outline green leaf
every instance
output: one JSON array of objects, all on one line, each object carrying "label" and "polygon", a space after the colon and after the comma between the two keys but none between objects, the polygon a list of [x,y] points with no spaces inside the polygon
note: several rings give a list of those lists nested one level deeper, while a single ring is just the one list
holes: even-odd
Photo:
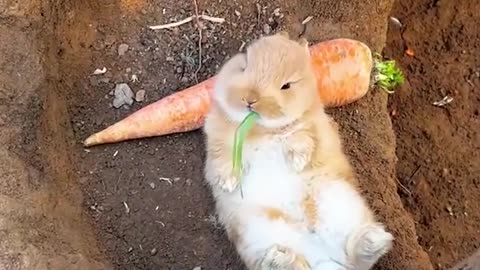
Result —
[{"label": "green leaf", "polygon": [[377,58],[375,61],[375,68],[376,72],[375,77],[375,83],[382,89],[391,94],[394,93],[393,89],[400,85],[404,83],[404,76],[401,70],[396,66],[396,62],[393,60],[381,60],[381,56],[377,54]]},{"label": "green leaf", "polygon": [[243,144],[246,136],[248,132],[254,125],[259,116],[256,112],[250,112],[241,123],[237,128],[235,134],[234,138],[233,155],[233,171],[236,176],[239,177],[241,176],[242,168],[242,160]]}]

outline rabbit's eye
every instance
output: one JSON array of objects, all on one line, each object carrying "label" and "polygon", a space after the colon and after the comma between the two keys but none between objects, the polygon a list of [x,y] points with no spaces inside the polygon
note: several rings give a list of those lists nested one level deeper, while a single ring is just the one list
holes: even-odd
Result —
[{"label": "rabbit's eye", "polygon": [[288,83],[284,84],[281,88],[282,90],[286,90],[290,88],[290,83]]}]

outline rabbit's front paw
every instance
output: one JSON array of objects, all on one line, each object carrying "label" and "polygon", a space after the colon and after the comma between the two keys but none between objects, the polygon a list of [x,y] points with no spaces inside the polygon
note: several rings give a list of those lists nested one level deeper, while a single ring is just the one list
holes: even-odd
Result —
[{"label": "rabbit's front paw", "polygon": [[311,160],[313,152],[313,142],[309,139],[301,141],[295,141],[291,140],[287,142],[285,152],[287,158],[290,165],[294,170],[298,172],[302,171]]},{"label": "rabbit's front paw", "polygon": [[239,183],[239,178],[232,174],[226,174],[225,176],[219,177],[217,182],[220,188],[225,191],[228,192],[232,192],[235,190]]}]

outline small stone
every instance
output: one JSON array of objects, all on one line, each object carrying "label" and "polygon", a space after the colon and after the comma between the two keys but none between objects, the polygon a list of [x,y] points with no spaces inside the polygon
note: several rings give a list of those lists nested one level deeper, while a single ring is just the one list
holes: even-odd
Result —
[{"label": "small stone", "polygon": [[174,36],[179,36],[180,35],[180,31],[178,27],[176,27],[172,29],[172,32]]},{"label": "small stone", "polygon": [[192,184],[192,180],[190,179],[186,179],[185,183],[186,183],[187,186],[191,186]]},{"label": "small stone", "polygon": [[176,71],[178,74],[182,73],[182,68],[181,67],[177,67],[176,70]]},{"label": "small stone", "polygon": [[446,209],[451,217],[452,215],[453,217],[453,210],[451,206],[447,206]]},{"label": "small stone", "polygon": [[98,126],[99,126],[103,123],[104,119],[103,115],[99,114],[95,120],[95,124]]},{"label": "small stone", "polygon": [[98,86],[99,82],[97,79],[98,78],[93,77],[89,77],[89,79],[90,85],[94,86]]},{"label": "small stone", "polygon": [[122,56],[128,51],[129,47],[129,45],[125,44],[120,44],[118,48],[118,55]]},{"label": "small stone", "polygon": [[99,83],[103,83],[108,84],[110,82],[110,78],[102,78],[98,79],[98,81]]},{"label": "small stone", "polygon": [[126,72],[129,73],[130,73],[132,69],[130,68],[126,68]]},{"label": "small stone", "polygon": [[133,103],[133,99],[134,95],[132,91],[129,86],[125,83],[120,83],[122,84],[117,84],[114,90],[114,96],[113,104],[112,104],[115,108],[119,108],[123,106],[124,105],[132,105]]},{"label": "small stone", "polygon": [[194,266],[193,270],[201,270],[203,269],[199,266],[195,267]]},{"label": "small stone", "polygon": [[94,47],[95,50],[99,51],[104,49],[105,48],[105,44],[103,42],[99,41],[100,42],[96,42],[93,47]]},{"label": "small stone", "polygon": [[135,96],[135,100],[138,102],[141,102],[145,100],[146,91],[144,90],[141,90],[137,91],[137,92]]},{"label": "small stone", "polygon": [[237,17],[240,17],[241,15],[241,13],[239,11],[235,10],[234,12]]},{"label": "small stone", "polygon": [[174,58],[170,56],[168,56],[167,58],[166,56],[166,61],[169,62],[173,62],[174,60]]},{"label": "small stone", "polygon": [[154,189],[155,189],[155,183],[151,182],[150,185],[151,188]]},{"label": "small stone", "polygon": [[180,82],[184,84],[188,83],[189,79],[187,77],[183,76],[180,81],[182,81]]},{"label": "small stone", "polygon": [[129,253],[133,251],[133,247],[131,247],[128,249],[128,253]]},{"label": "small stone", "polygon": [[278,17],[278,16],[282,15],[280,13],[280,8],[276,8],[273,12],[274,15]]},{"label": "small stone", "polygon": [[150,254],[153,256],[157,254],[157,250],[158,249],[154,248],[152,250],[151,248]]},{"label": "small stone", "polygon": [[104,43],[105,43],[106,46],[111,46],[114,42],[115,44],[115,36],[111,35],[108,35],[105,39]]},{"label": "small stone", "polygon": [[263,29],[264,33],[267,34],[267,35],[271,33],[271,29],[270,25],[266,24],[264,24]]}]

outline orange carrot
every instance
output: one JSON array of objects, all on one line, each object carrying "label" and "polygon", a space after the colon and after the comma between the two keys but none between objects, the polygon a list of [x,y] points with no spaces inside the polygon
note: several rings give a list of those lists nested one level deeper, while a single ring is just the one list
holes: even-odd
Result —
[{"label": "orange carrot", "polygon": [[189,131],[201,128],[210,106],[210,100],[211,92],[214,88],[215,76],[196,85],[170,95],[139,110],[124,119],[89,137],[83,142],[86,147],[99,144],[119,142],[126,140],[165,135]]},{"label": "orange carrot", "polygon": [[[166,97],[139,110],[124,119],[89,137],[84,142],[85,147],[107,143],[111,143],[134,139],[192,131],[202,127],[211,103],[211,93],[214,87],[215,76],[200,83]],[[318,84],[318,93],[326,107],[338,107],[356,101],[365,95],[369,88],[373,62],[370,49],[364,44],[358,41],[349,39],[334,39],[316,44],[311,46],[312,64],[315,70]]]},{"label": "orange carrot", "polygon": [[373,65],[373,61],[371,51],[365,44],[355,40],[347,39],[334,39],[318,43],[310,47],[312,62],[316,75],[318,87],[318,94],[326,107],[339,107],[353,102],[359,99],[365,95],[369,89],[370,81]]}]

